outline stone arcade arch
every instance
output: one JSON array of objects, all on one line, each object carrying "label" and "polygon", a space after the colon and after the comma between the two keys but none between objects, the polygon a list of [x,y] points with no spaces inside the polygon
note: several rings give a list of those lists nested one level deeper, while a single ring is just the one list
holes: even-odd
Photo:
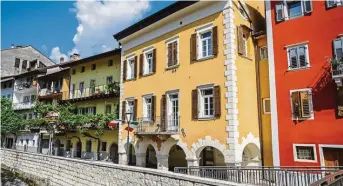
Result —
[{"label": "stone arcade arch", "polygon": [[112,143],[110,147],[109,152],[110,158],[113,163],[118,164],[119,159],[118,152],[118,145],[116,143]]},{"label": "stone arcade arch", "polygon": [[257,145],[253,143],[250,143],[245,146],[243,151],[242,154],[242,166],[259,166],[261,165],[260,158],[261,160],[260,153],[259,149]]},{"label": "stone arcade arch", "polygon": [[187,167],[186,153],[185,153],[181,147],[175,144],[170,149],[168,157],[168,166],[169,171],[174,171],[174,168],[177,167]]},{"label": "stone arcade arch", "polygon": [[152,168],[157,169],[157,156],[156,156],[157,154],[155,148],[151,145],[150,144],[147,148],[146,153],[146,167],[148,168]]}]

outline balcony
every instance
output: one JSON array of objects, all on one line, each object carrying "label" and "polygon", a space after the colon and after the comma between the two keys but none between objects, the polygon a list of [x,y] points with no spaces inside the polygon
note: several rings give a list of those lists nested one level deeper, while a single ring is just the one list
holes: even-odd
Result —
[{"label": "balcony", "polygon": [[180,116],[177,114],[173,114],[166,117],[157,117],[153,120],[150,118],[138,118],[139,125],[138,123],[137,129],[135,129],[135,134],[138,135],[171,135],[178,134],[180,131]]},{"label": "balcony", "polygon": [[335,81],[338,87],[342,87],[343,85],[343,58],[340,60],[334,59],[331,61],[332,73],[332,77]]},{"label": "balcony", "polygon": [[15,85],[14,90],[20,92],[25,92],[25,91],[30,89],[32,88],[36,88],[37,84],[37,82],[35,81],[31,82],[24,82],[20,84]]},{"label": "balcony", "polygon": [[13,109],[15,110],[19,110],[30,109],[35,106],[35,102],[36,104],[35,100],[34,102],[27,102],[13,103]]},{"label": "balcony", "polygon": [[97,99],[109,98],[114,97],[118,97],[120,93],[120,90],[119,83],[116,82],[114,83],[103,85],[93,86],[86,88],[73,90],[67,91],[62,92],[62,98],[63,98],[62,102],[68,101],[73,102],[88,100]]},{"label": "balcony", "polygon": [[51,98],[58,97],[62,95],[62,92],[59,90],[62,90],[58,87],[54,88],[46,88],[40,89],[38,95],[39,95],[39,99],[46,99]]}]

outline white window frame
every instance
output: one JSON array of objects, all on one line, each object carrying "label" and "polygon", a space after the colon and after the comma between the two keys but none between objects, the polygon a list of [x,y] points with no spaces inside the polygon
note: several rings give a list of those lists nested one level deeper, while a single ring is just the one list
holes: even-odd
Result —
[{"label": "white window frame", "polygon": [[[165,116],[169,118],[167,119],[168,123],[168,130],[170,126],[172,130],[174,130],[176,129],[172,127],[175,126],[175,123],[169,123],[170,120],[169,117],[172,117],[173,111],[173,105],[172,101],[171,96],[176,95],[178,96],[177,100],[178,104],[178,110],[176,114],[178,118],[179,116],[180,110],[180,99],[179,90],[171,90],[173,91],[169,91],[166,93],[167,97],[167,116]],[[177,119],[177,124],[179,125],[180,123],[179,118]],[[173,99],[175,99],[174,97]],[[175,121],[174,119],[173,121]]]},{"label": "white window frame", "polygon": [[[293,144],[293,153],[294,161],[297,162],[302,162],[317,163],[318,160],[317,159],[316,145],[314,144]],[[298,159],[297,154],[296,146],[297,147],[311,147],[313,148],[314,156],[314,160]]]},{"label": "white window frame", "polygon": [[[341,48],[343,53],[343,36],[339,36],[338,38],[334,40],[334,42],[340,40],[341,40]],[[334,58],[338,60],[336,53],[336,49],[334,44],[333,46],[334,54],[335,55]]]},{"label": "white window frame", "polygon": [[[312,89],[310,88],[303,88],[305,89],[300,89],[290,90],[290,101],[292,120],[314,120],[314,113],[313,106]],[[292,95],[293,92],[299,92],[301,91],[306,91],[310,92],[308,93],[310,97],[310,107],[311,117],[309,118],[298,118],[293,116],[293,112],[294,112],[293,110]]]},{"label": "white window frame", "polygon": [[91,114],[94,115],[95,114],[94,111],[94,106],[90,107],[88,107],[87,110],[87,114]]},{"label": "white window frame", "polygon": [[[144,52],[143,56],[144,58],[143,71],[143,75],[148,75],[153,73],[153,69],[154,63],[153,65],[154,60],[153,62],[154,57],[153,54],[154,56],[153,52],[154,48],[151,48],[145,51]],[[151,54],[152,58],[151,56],[151,69],[149,69],[148,59],[147,59],[149,54]]]},{"label": "white window frame", "polygon": [[[180,58],[179,60],[180,52],[180,47],[179,36],[174,36],[174,37],[167,39],[166,42],[165,47],[166,45],[166,65],[167,69],[170,68],[172,68],[178,66],[180,63]],[[176,64],[172,66],[168,66],[168,44],[175,42],[176,41],[177,43],[177,64]]]},{"label": "white window frame", "polygon": [[243,31],[242,39],[243,41],[243,47],[244,51],[243,52],[243,56],[248,57],[248,41],[247,43],[248,39],[248,34],[247,33]]},{"label": "white window frame", "polygon": [[[238,9],[238,11],[240,15],[244,20],[248,21],[248,17],[244,10],[246,9],[239,3],[237,4],[239,4]],[[243,1],[240,2],[245,4],[245,2],[241,2]]]},{"label": "white window frame", "polygon": [[[311,68],[309,55],[309,51],[308,42],[304,42],[302,43],[286,46],[284,47],[288,50],[286,51],[287,53],[288,68],[288,72],[289,71],[304,69]],[[307,65],[303,67],[293,68],[291,68],[290,53],[289,51],[292,49],[296,48],[298,52],[299,49],[300,47],[304,47],[306,48],[305,51],[307,63]],[[297,51],[297,61],[299,67],[299,60],[298,53]]]},{"label": "white window frame", "polygon": [[[149,95],[145,95],[141,98],[143,98],[143,108],[142,112],[143,110],[142,116],[144,121],[151,121],[152,119],[153,108],[151,107],[153,106],[152,103],[153,102],[152,97],[154,95],[150,94],[147,94]],[[151,101],[148,106],[147,101],[147,99],[151,99]],[[150,104],[150,116],[148,112],[148,107]]]},{"label": "white window frame", "polygon": [[[325,167],[324,149],[322,148],[343,148],[343,145],[331,144],[320,144],[318,145],[319,151],[320,163],[322,167]],[[321,168],[324,169],[326,168]]]},{"label": "white window frame", "polygon": [[[213,27],[213,23],[209,23],[211,24],[208,24],[196,29],[197,45],[197,60],[199,60],[213,57]],[[210,36],[212,50],[212,54],[206,55],[208,56],[203,56],[202,49],[203,51],[203,45],[201,37],[202,34],[209,33],[207,32],[211,32],[211,38]]]},{"label": "white window frame", "polygon": [[[260,48],[260,60],[267,59],[268,57],[268,48],[265,46],[261,47]],[[266,55],[265,56],[262,50],[265,50],[266,51]]]},{"label": "white window frame", "polygon": [[[300,1],[301,5],[301,15],[294,17],[291,18],[289,17],[288,6],[287,2],[293,2],[291,1],[284,0],[283,5],[284,20],[289,20],[298,18],[303,16],[307,13],[304,10],[304,1]],[[312,8],[313,10],[313,7]]]},{"label": "white window frame", "polygon": [[341,6],[343,6],[343,0],[334,0],[335,2],[335,4],[331,6],[328,5],[328,1],[326,0],[325,3],[326,1],[327,8],[331,8]]},{"label": "white window frame", "polygon": [[[136,63],[135,59],[135,55],[134,55],[132,56],[131,56],[127,58],[126,69],[126,80],[133,80],[134,78],[135,69],[135,65],[134,63]],[[131,68],[131,62],[134,61],[133,65]]]},{"label": "white window frame", "polygon": [[[126,112],[132,112],[133,114],[134,110],[134,98],[126,98],[126,105],[125,109],[126,107]],[[132,103],[132,105],[129,104]]]},{"label": "white window frame", "polygon": [[266,109],[266,101],[269,101],[269,106],[270,104],[269,108],[270,106],[271,108],[270,99],[271,98],[264,98],[263,101],[263,113],[266,114],[271,114],[271,111],[267,112]]},{"label": "white window frame", "polygon": [[[198,91],[198,117],[200,120],[203,119],[210,119],[215,117],[214,114],[215,114],[214,101],[214,85],[212,84],[208,85],[199,86],[197,89]],[[205,115],[204,100],[206,98],[210,98],[211,96],[205,96],[205,97],[202,95],[202,91],[209,90],[207,89],[212,89],[212,98],[213,102],[212,101],[213,107],[213,115]]]}]

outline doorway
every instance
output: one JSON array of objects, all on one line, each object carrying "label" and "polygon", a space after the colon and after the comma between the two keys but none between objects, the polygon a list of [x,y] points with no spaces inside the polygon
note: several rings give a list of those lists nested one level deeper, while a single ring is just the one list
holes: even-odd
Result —
[{"label": "doorway", "polygon": [[118,145],[115,143],[113,143],[110,148],[110,157],[113,163],[118,164],[118,159],[119,161],[118,156]]},{"label": "doorway", "polygon": [[78,143],[77,141],[76,148],[76,157],[81,158],[82,147],[82,143],[79,141]]},{"label": "doorway", "polygon": [[335,148],[323,147],[323,151],[325,166],[343,166],[343,148]]}]

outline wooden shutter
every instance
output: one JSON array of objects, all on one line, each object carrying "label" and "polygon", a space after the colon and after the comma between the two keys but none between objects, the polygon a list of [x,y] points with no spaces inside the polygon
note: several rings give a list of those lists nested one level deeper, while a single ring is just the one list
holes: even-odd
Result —
[{"label": "wooden shutter", "polygon": [[178,62],[177,56],[178,54],[178,42],[176,41],[174,42],[173,43],[173,65],[176,65]]},{"label": "wooden shutter", "polygon": [[140,54],[139,69],[139,76],[143,76],[143,69],[144,61],[143,54]]},{"label": "wooden shutter", "polygon": [[243,28],[239,26],[238,26],[237,30],[239,31],[237,31],[238,35],[237,33],[238,41],[237,39],[238,43],[238,53],[241,55],[245,54],[244,53],[244,47],[243,32]]},{"label": "wooden shutter", "polygon": [[289,52],[289,58],[290,66],[288,67],[293,68],[298,68],[297,59],[297,51],[295,47],[294,49],[290,49]]},{"label": "wooden shutter", "polygon": [[127,60],[124,60],[123,63],[123,81],[127,80],[126,79],[127,67]]},{"label": "wooden shutter", "polygon": [[276,13],[276,21],[279,22],[284,20],[284,7],[283,2],[281,2],[277,4],[276,5],[275,9]]},{"label": "wooden shutter", "polygon": [[151,102],[152,108],[151,109],[152,111],[151,116],[151,120],[154,121],[155,121],[156,111],[156,96],[152,96],[151,100],[152,98],[152,104]]},{"label": "wooden shutter", "polygon": [[299,63],[300,67],[305,67],[307,66],[306,51],[306,47],[299,47]]},{"label": "wooden shutter", "polygon": [[156,73],[156,49],[153,49],[153,58],[152,71],[154,73]]},{"label": "wooden shutter", "polygon": [[195,33],[191,35],[190,42],[190,60],[191,62],[196,60],[197,58],[197,38]]},{"label": "wooden shutter", "polygon": [[137,65],[138,62],[137,61],[137,56],[135,56],[134,61],[134,79],[138,78],[137,77],[137,70],[138,72]]},{"label": "wooden shutter", "polygon": [[301,104],[301,114],[302,118],[309,118],[311,117],[310,102],[310,96],[308,91],[302,91],[300,92]]},{"label": "wooden shutter", "polygon": [[216,118],[220,118],[221,114],[221,99],[220,86],[214,86],[214,107],[215,111],[214,109],[214,114]]},{"label": "wooden shutter", "polygon": [[192,120],[197,120],[198,118],[198,91],[199,90],[195,89],[193,90],[192,91]]},{"label": "wooden shutter", "polygon": [[122,122],[124,123],[126,119],[126,101],[122,101]]},{"label": "wooden shutter", "polygon": [[168,46],[168,63],[167,61],[168,67],[172,66],[173,62],[172,47],[173,49],[172,43],[169,43]]},{"label": "wooden shutter", "polygon": [[212,48],[213,46],[212,51],[212,55],[216,56],[218,53],[218,37],[217,30],[217,26],[216,26],[212,28],[212,35],[213,33],[212,37],[213,35],[212,42]]},{"label": "wooden shutter", "polygon": [[167,111],[166,106],[166,95],[162,95],[161,100],[161,131],[165,131],[166,127],[167,120],[166,111]]},{"label": "wooden shutter", "polygon": [[136,121],[137,121],[137,108],[138,106],[137,99],[134,99],[134,103],[133,114],[133,120]]},{"label": "wooden shutter", "polygon": [[299,92],[292,92],[291,96],[292,102],[293,113],[293,117],[300,117],[300,97]]},{"label": "wooden shutter", "polygon": [[312,0],[307,0],[303,1],[304,8],[304,12],[307,13],[313,12],[312,11]]}]

